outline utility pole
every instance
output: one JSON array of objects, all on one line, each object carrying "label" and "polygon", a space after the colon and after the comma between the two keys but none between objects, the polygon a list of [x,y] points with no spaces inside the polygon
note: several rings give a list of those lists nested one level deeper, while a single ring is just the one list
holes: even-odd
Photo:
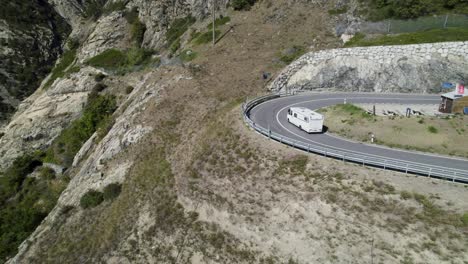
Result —
[{"label": "utility pole", "polygon": [[215,4],[216,0],[212,0],[213,9],[212,11],[213,15],[212,30],[212,36],[213,46],[215,46],[215,19],[216,15],[215,17]]}]

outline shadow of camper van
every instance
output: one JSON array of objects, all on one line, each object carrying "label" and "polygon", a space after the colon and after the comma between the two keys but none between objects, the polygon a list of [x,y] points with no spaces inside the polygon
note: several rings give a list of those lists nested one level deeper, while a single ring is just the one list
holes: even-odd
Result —
[{"label": "shadow of camper van", "polygon": [[324,116],[307,108],[303,107],[292,107],[288,109],[287,118],[288,122],[294,125],[300,129],[310,134],[315,133],[326,133],[327,128],[323,126]]}]

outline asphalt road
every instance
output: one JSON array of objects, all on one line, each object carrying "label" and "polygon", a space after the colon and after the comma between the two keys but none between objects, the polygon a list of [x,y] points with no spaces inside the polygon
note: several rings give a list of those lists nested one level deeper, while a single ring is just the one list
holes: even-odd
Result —
[{"label": "asphalt road", "polygon": [[374,94],[338,93],[327,94],[309,93],[299,95],[279,98],[262,103],[254,107],[250,112],[250,117],[252,121],[261,126],[286,137],[308,144],[324,147],[340,151],[344,150],[358,154],[372,155],[383,158],[416,163],[426,165],[457,169],[468,172],[468,160],[461,158],[450,157],[432,154],[387,148],[387,147],[361,143],[352,141],[334,136],[328,133],[320,134],[309,134],[301,130],[287,121],[287,109],[292,106],[305,107],[314,110],[324,107],[343,103],[345,98],[348,103],[392,103],[413,105],[420,104],[438,104],[441,96],[432,95],[392,94]]}]

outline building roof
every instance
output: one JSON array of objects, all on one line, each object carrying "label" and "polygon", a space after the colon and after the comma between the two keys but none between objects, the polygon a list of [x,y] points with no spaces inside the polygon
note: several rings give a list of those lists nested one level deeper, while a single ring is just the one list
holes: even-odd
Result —
[{"label": "building roof", "polygon": [[468,89],[466,88],[465,87],[464,94],[460,95],[459,95],[457,91],[454,91],[440,95],[443,97],[444,97],[454,100],[452,99],[457,99],[463,97],[468,96]]},{"label": "building roof", "polygon": [[320,114],[307,108],[303,107],[291,107],[291,110],[295,112],[297,112],[314,120],[323,119],[323,115]]}]

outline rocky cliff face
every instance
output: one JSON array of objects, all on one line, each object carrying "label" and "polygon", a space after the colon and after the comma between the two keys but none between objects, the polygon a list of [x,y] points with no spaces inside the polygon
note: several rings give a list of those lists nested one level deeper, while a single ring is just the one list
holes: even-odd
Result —
[{"label": "rocky cliff face", "polygon": [[54,10],[52,6],[45,1],[38,0],[30,1],[14,0],[4,4],[0,13],[0,122],[5,121],[9,112],[13,112],[21,100],[27,97],[39,87],[40,82],[48,73],[61,52],[63,43],[70,29],[67,23]]},{"label": "rocky cliff face", "polygon": [[455,82],[468,78],[468,42],[463,42],[397,46],[356,48],[329,50],[306,54],[284,70],[271,86],[272,90],[312,90],[322,88],[334,89],[344,91],[383,92],[435,93],[440,91],[441,83],[450,81]]}]

